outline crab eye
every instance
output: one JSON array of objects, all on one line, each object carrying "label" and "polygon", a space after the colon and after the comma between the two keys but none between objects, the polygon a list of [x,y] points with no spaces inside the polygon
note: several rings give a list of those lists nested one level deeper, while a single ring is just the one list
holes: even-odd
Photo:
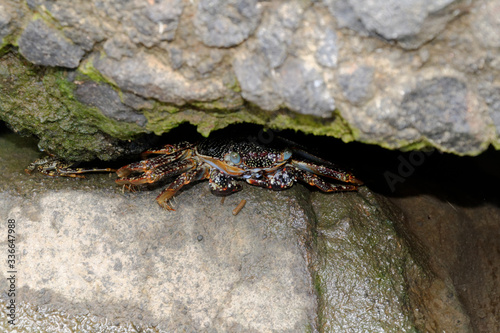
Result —
[{"label": "crab eye", "polygon": [[283,158],[284,160],[288,160],[292,155],[292,151],[291,150],[287,148],[287,149],[284,150],[283,154]]},{"label": "crab eye", "polygon": [[231,152],[229,155],[229,159],[231,162],[231,163],[235,164],[239,164],[241,160],[241,158],[239,154],[240,153],[235,152]]}]

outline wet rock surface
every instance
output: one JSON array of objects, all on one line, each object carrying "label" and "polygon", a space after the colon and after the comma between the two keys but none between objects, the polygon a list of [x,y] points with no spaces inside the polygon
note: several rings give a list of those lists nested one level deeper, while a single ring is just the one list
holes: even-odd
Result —
[{"label": "wet rock surface", "polygon": [[[102,114],[91,114],[96,126],[114,138],[127,139],[146,133],[164,134],[185,121],[197,126],[204,135],[233,123],[251,122],[279,129],[296,129],[309,133],[333,136],[348,141],[354,140],[390,148],[413,149],[431,147],[461,155],[477,155],[490,145],[499,146],[497,91],[499,87],[500,60],[498,56],[498,1],[414,0],[380,2],[369,0],[304,1],[281,1],[263,2],[247,0],[221,1],[63,1],[32,0],[25,3],[3,3],[0,25],[3,53],[19,51],[28,61],[38,65],[55,67],[61,78],[67,68],[76,68],[81,75],[77,81],[98,81],[103,90],[113,89],[121,96],[134,94],[145,102],[128,106],[145,116],[132,130],[122,109],[97,106]],[[32,124],[28,105],[20,104],[17,122],[0,113],[1,119],[10,123],[22,122]],[[72,100],[75,88],[70,86],[58,99]],[[36,132],[46,149],[53,145],[49,136]],[[108,126],[109,118],[123,127],[119,131]],[[18,95],[21,91],[13,89],[8,95]],[[97,147],[93,157],[104,154]],[[88,112],[80,111],[79,117],[89,116]],[[89,107],[88,98],[79,98]],[[33,69],[27,64],[26,74]]]}]

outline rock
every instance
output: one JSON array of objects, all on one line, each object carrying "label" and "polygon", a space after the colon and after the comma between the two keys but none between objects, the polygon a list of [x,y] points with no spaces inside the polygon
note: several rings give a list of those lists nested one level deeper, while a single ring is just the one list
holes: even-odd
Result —
[{"label": "rock", "polygon": [[30,61],[34,64],[53,67],[57,66],[71,68],[76,68],[84,54],[84,50],[62,36],[57,30],[50,27],[41,20],[36,20],[30,22],[22,34],[18,42],[20,52]]},{"label": "rock", "polygon": [[[89,309],[88,317],[96,316],[125,326],[136,321],[141,327],[153,324],[162,330],[175,331],[183,327],[198,331],[206,329],[226,330],[236,326],[251,330],[300,330],[314,325],[315,304],[303,258],[293,229],[285,229],[286,219],[282,219],[283,227],[275,224],[276,231],[268,230],[266,210],[259,217],[255,216],[252,223],[248,212],[241,212],[235,219],[231,212],[238,199],[234,197],[226,201],[225,209],[217,208],[221,214],[207,219],[200,219],[207,206],[219,207],[219,198],[210,195],[205,183],[190,188],[197,193],[194,197],[199,206],[185,197],[178,197],[182,202],[177,213],[169,214],[156,205],[153,194],[125,197],[121,193],[104,192],[100,194],[61,190],[56,194],[42,194],[36,202],[19,202],[8,196],[1,199],[14,202],[8,214],[26,222],[17,229],[31,247],[24,249],[23,261],[19,265],[24,287],[19,292],[19,302],[49,306],[75,315]],[[26,220],[19,215],[20,204],[35,214]],[[198,241],[199,234],[203,236],[202,241]],[[39,240],[40,234],[47,236]]]},{"label": "rock", "polygon": [[[456,298],[448,298],[445,303],[440,297],[453,292],[453,288],[429,276],[413,259],[404,240],[394,231],[399,215],[383,198],[363,187],[359,192],[322,194],[297,185],[287,191],[274,191],[246,185],[242,191],[227,197],[222,206],[220,198],[212,195],[206,181],[187,187],[176,195],[175,213],[159,208],[154,199],[163,186],[151,190],[124,193],[108,175],[88,175],[87,179],[48,178],[39,174],[25,175],[22,170],[38,153],[26,142],[21,150],[12,138],[0,135],[0,210],[2,220],[16,220],[18,281],[16,301],[18,314],[24,319],[15,326],[22,329],[58,326],[77,327],[81,331],[111,330],[120,327],[124,331],[155,329],[169,331],[306,331],[346,329],[359,332],[383,329],[387,331],[414,331],[423,327],[413,323],[409,304],[419,304],[413,310],[424,323],[436,322],[438,328],[452,312],[466,331],[468,322]],[[231,212],[242,198],[248,201],[244,208],[236,217]],[[433,290],[425,289],[427,298],[419,298],[423,283],[431,284]],[[3,272],[0,288],[7,289],[7,281]],[[4,307],[9,298],[5,292],[0,298]],[[3,223],[1,231],[6,234],[7,223]],[[0,324],[7,325],[5,315]]]},{"label": "rock", "polygon": [[288,54],[287,50],[289,45],[292,43],[293,34],[301,21],[304,9],[299,2],[290,2],[286,3],[282,3],[275,11],[271,11],[266,15],[258,29],[256,35],[259,42],[259,46],[266,57],[269,64],[272,68],[276,68],[283,64]]},{"label": "rock", "polygon": [[339,20],[340,24],[358,31],[365,31],[376,34],[386,39],[398,41],[401,46],[410,49],[416,48],[433,38],[444,29],[445,25],[455,16],[449,7],[457,0],[442,0],[438,1],[422,0],[407,0],[403,1],[393,0],[384,2],[382,8],[379,2],[370,0],[352,0],[330,1],[325,1],[333,15]]},{"label": "rock", "polygon": [[473,31],[475,36],[484,47],[491,48],[500,48],[500,37],[498,33],[500,26],[500,17],[497,15],[500,10],[500,3],[493,1],[488,1],[477,6],[473,14],[476,18],[473,22]]},{"label": "rock", "polygon": [[129,58],[123,58],[119,61],[106,57],[95,60],[95,67],[102,73],[118,84],[121,88],[145,97],[157,99],[161,101],[178,105],[182,105],[188,102],[203,101],[212,101],[226,97],[229,98],[234,93],[225,87],[222,81],[217,79],[210,79],[199,81],[192,81],[187,79],[156,57],[145,53],[141,53]]},{"label": "rock", "polygon": [[269,65],[266,58],[262,55],[250,55],[244,50],[243,50],[237,54],[233,63],[234,70],[241,87],[242,93],[242,97],[251,102],[257,105],[261,108],[269,111],[278,109],[283,102],[283,98],[278,93],[274,91],[273,83],[273,75],[270,71]]},{"label": "rock", "polygon": [[343,94],[350,102],[356,105],[361,104],[367,101],[372,97],[373,93],[372,82],[373,84],[373,76],[375,71],[372,67],[364,66],[358,66],[356,63],[351,66],[342,68],[340,72],[341,73],[338,78],[339,84],[341,86]]},{"label": "rock", "polygon": [[243,51],[236,59],[233,65],[239,81],[241,82],[242,94],[244,98],[249,100],[265,110],[277,110],[283,102],[290,109],[295,111],[302,110],[301,113],[324,117],[329,117],[335,108],[335,102],[328,89],[321,74],[315,66],[307,66],[301,59],[290,57],[276,70],[269,72],[271,66],[263,56],[247,57]]},{"label": "rock", "polygon": [[58,2],[43,0],[31,0],[27,2],[34,11],[50,12],[50,18],[47,18],[47,22],[58,23],[64,36],[80,47],[85,51],[90,51],[96,43],[104,40],[107,36],[107,30],[103,29],[106,23],[94,15],[94,8],[91,3],[82,1],[76,7],[74,1],[68,0],[56,1]]},{"label": "rock", "polygon": [[100,109],[104,115],[116,120],[135,123],[140,126],[144,126],[147,120],[144,115],[138,113],[130,107],[122,103],[118,94],[109,85],[101,84],[100,85],[89,81],[79,84],[75,92],[77,99],[82,103],[96,107]]},{"label": "rock", "polygon": [[[73,94],[65,94],[75,88],[74,81],[78,81],[74,72],[62,74],[58,69],[45,68],[42,75],[32,75],[37,71],[34,65],[31,71],[26,71],[26,64],[22,61],[20,56],[10,53],[0,59],[0,80],[5,83],[0,86],[0,95],[7,96],[23,95],[21,104],[18,99],[8,98],[0,98],[0,119],[8,123],[11,128],[20,134],[36,136],[40,141],[38,145],[40,149],[50,152],[57,152],[58,156],[71,161],[86,161],[98,158],[105,160],[115,159],[126,153],[139,153],[144,147],[133,142],[121,141],[137,137],[139,133],[144,133],[145,129],[134,123],[119,123],[112,119],[105,117],[98,108],[80,103],[76,100]],[[88,77],[81,76],[82,82],[88,82]],[[96,126],[96,119],[101,119],[100,124]],[[128,137],[122,136],[128,131]]]},{"label": "rock", "polygon": [[321,117],[329,117],[335,108],[335,103],[333,98],[328,90],[321,74],[316,68],[306,65],[306,63],[296,58],[288,58],[285,62],[278,70],[275,77],[275,83],[280,91],[285,103],[287,107],[294,111],[301,110],[305,114],[310,114]]},{"label": "rock", "polygon": [[[488,127],[489,119],[485,115],[488,109],[475,98],[471,98],[470,87],[458,78],[449,76],[424,79],[426,78],[417,78],[415,83],[411,83],[408,91],[399,102],[386,98],[378,98],[367,105],[364,118],[358,113],[347,116],[361,126],[372,138],[378,136],[377,142],[386,141],[388,147],[402,146],[402,142],[417,142],[428,141],[443,151],[448,151],[452,150],[459,154],[463,154],[474,151],[478,152],[485,149],[484,143],[493,132],[478,129]],[[375,117],[376,121],[369,124],[365,119]],[[378,112],[384,109],[384,113]]]},{"label": "rock", "polygon": [[[401,105],[402,115],[398,118],[403,121],[395,126],[399,129],[414,127],[420,134],[440,146],[448,149],[453,146],[458,150],[466,151],[474,147],[478,148],[482,143],[482,140],[478,140],[477,136],[469,135],[471,128],[475,124],[470,122],[467,97],[467,87],[465,83],[451,77],[443,77],[422,82],[422,84],[403,98]],[[417,112],[423,109],[427,111],[424,113]],[[464,147],[459,149],[457,147]]]},{"label": "rock", "polygon": [[490,116],[496,129],[497,133],[500,133],[500,86],[492,87],[486,84],[481,87],[480,92],[485,101],[488,106]]},{"label": "rock", "polygon": [[338,52],[337,39],[335,31],[331,29],[326,29],[326,30],[321,38],[320,44],[315,54],[316,59],[319,64],[325,67],[333,68],[337,66]]},{"label": "rock", "polygon": [[4,4],[0,4],[0,46],[3,46],[4,42],[4,38],[11,34],[13,29],[12,24],[12,22],[11,24],[13,18],[11,13],[7,10],[7,6]]},{"label": "rock", "polygon": [[[317,192],[312,195],[312,204],[318,221],[316,247],[317,255],[314,265],[317,269],[316,288],[320,291],[319,310],[320,326],[326,332],[339,332],[343,331],[366,332],[382,331],[387,332],[414,332],[416,323],[404,311],[408,301],[412,304],[413,315],[419,319],[418,325],[425,325],[430,322],[434,323],[434,328],[443,330],[451,326],[455,332],[470,332],[470,321],[457,298],[445,297],[450,293],[456,293],[453,286],[444,284],[441,280],[424,278],[422,270],[409,256],[394,228],[399,222],[398,211],[385,199],[364,188],[357,193],[346,193],[336,196],[334,205],[321,194]],[[400,288],[408,281],[412,285],[410,293]]]},{"label": "rock", "polygon": [[201,39],[205,45],[216,47],[230,47],[239,44],[248,38],[257,27],[260,20],[260,6],[256,0],[231,0],[227,1],[217,0],[199,0],[198,6],[194,22],[197,34]]},{"label": "rock", "polygon": [[[500,147],[495,109],[491,107],[489,91],[495,91],[500,70],[497,9],[496,1],[421,0],[387,1],[361,0],[309,1],[204,0],[189,2],[177,0],[140,1],[28,0],[25,5],[11,1],[4,4],[0,16],[0,37],[3,43],[1,55],[18,50],[32,63],[55,67],[64,76],[64,67],[75,68],[97,82],[106,81],[120,96],[137,95],[138,103],[126,104],[149,119],[144,128],[130,129],[131,122],[117,120],[123,116],[119,107],[89,121],[115,139],[126,140],[143,132],[153,132],[161,136],[182,123],[192,123],[203,136],[230,124],[248,122],[279,130],[288,129],[378,145],[393,149],[437,148],[455,154],[478,155],[490,145]],[[461,119],[456,126],[438,117],[442,110]],[[439,96],[424,89],[436,79]],[[418,101],[428,93],[441,104],[437,107],[430,101]],[[20,115],[28,124],[22,127],[29,132],[34,120]],[[453,101],[467,104],[460,107],[447,103],[451,95]],[[410,113],[411,119],[419,119],[417,127],[405,118]],[[58,146],[46,136],[43,145]],[[74,96],[74,87],[64,92],[66,97]],[[472,117],[462,115],[465,106]],[[26,62],[26,74],[33,68]],[[16,90],[8,95],[21,96]],[[454,84],[454,79],[467,85]],[[91,135],[86,141],[96,140]],[[116,130],[115,123],[123,132]]]}]

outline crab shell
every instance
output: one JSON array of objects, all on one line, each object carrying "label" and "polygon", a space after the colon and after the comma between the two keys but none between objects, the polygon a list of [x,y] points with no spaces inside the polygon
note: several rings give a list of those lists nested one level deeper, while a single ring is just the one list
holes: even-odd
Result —
[{"label": "crab shell", "polygon": [[209,165],[228,175],[246,179],[251,178],[259,178],[265,173],[272,173],[288,162],[292,155],[292,151],[288,148],[280,150],[275,148],[262,146],[250,141],[242,141],[217,139],[219,140],[205,140],[196,147],[196,156]]}]

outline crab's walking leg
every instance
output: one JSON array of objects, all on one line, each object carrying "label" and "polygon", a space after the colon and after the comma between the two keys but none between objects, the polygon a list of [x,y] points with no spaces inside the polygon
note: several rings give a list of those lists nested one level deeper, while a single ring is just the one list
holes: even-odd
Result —
[{"label": "crab's walking leg", "polygon": [[151,154],[155,154],[170,155],[193,147],[195,144],[188,142],[184,141],[174,144],[168,144],[163,147],[163,148],[154,150],[150,149],[142,153],[141,155],[142,159]]},{"label": "crab's walking leg", "polygon": [[117,170],[110,168],[73,168],[71,163],[67,163],[61,160],[54,156],[47,156],[47,157],[38,159],[31,163],[25,170],[26,174],[31,174],[35,170],[47,176],[57,177],[58,176],[78,178],[85,178],[81,173],[102,172],[114,172]]},{"label": "crab's walking leg", "polygon": [[208,167],[202,167],[200,168],[195,168],[186,172],[182,174],[172,183],[164,190],[160,194],[156,199],[159,205],[163,208],[172,211],[176,211],[169,205],[168,201],[174,197],[174,196],[183,186],[195,181],[200,180],[206,179],[210,177],[210,172]]},{"label": "crab's walking leg", "polygon": [[298,179],[309,184],[309,185],[314,186],[324,192],[329,192],[352,191],[356,191],[358,187],[357,185],[338,184],[334,184],[326,182],[315,174],[308,172],[300,170],[296,170],[296,174]]},{"label": "crab's walking leg", "polygon": [[345,182],[354,184],[359,185],[363,185],[363,182],[350,173],[342,170],[334,166],[328,166],[310,163],[294,159],[291,164],[296,168],[303,171],[327,177]]},{"label": "crab's walking leg", "polygon": [[197,163],[192,159],[187,159],[174,162],[175,163],[161,165],[161,164],[154,168],[145,170],[143,173],[135,175],[128,177],[120,177],[114,181],[118,184],[128,184],[137,185],[142,184],[153,183],[158,181],[163,178],[174,176],[192,169],[196,167]]},{"label": "crab's walking leg", "polygon": [[157,168],[180,159],[184,159],[188,158],[192,156],[192,151],[180,151],[167,155],[163,155],[152,158],[145,160],[133,163],[127,165],[122,167],[116,171],[118,177],[125,177],[129,175],[133,172],[146,172],[153,169]]},{"label": "crab's walking leg", "polygon": [[59,168],[61,169],[57,169],[54,173],[56,174],[51,174],[51,172],[47,172],[41,171],[41,173],[51,176],[62,176],[69,177],[84,178],[84,176],[80,174],[84,173],[99,172],[115,172],[116,170],[117,169],[107,168],[87,168],[89,169],[81,168]]}]

